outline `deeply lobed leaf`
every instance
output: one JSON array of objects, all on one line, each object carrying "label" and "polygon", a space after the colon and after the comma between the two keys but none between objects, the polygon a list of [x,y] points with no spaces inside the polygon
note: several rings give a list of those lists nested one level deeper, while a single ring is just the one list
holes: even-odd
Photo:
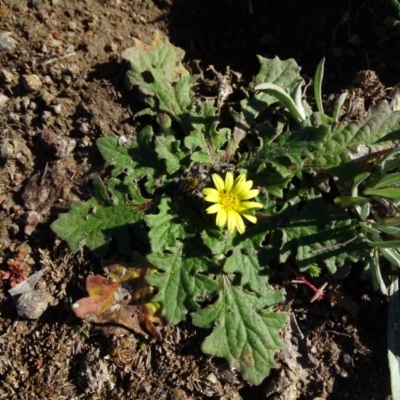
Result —
[{"label": "deeply lobed leaf", "polygon": [[244,378],[254,384],[260,384],[274,366],[274,352],[283,347],[282,343],[279,337],[279,330],[284,324],[286,320],[286,313],[273,311],[269,308],[282,300],[282,292],[268,292],[265,296],[258,296],[239,287],[232,286],[225,279],[219,297],[213,304],[204,309],[192,314],[194,325],[205,328],[213,327],[212,333],[206,338],[202,345],[203,352],[225,358],[229,363],[231,367],[239,370]]}]

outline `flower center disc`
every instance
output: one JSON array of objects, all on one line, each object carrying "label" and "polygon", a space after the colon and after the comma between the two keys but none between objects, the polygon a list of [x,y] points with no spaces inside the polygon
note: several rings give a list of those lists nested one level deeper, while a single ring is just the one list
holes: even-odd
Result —
[{"label": "flower center disc", "polygon": [[240,206],[240,201],[237,196],[230,193],[225,193],[221,195],[220,200],[220,204],[222,208],[226,211],[235,210]]}]

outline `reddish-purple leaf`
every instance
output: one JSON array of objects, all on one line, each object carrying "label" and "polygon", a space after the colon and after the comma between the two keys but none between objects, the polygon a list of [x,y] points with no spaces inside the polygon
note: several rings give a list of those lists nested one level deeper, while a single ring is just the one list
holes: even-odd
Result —
[{"label": "reddish-purple leaf", "polygon": [[122,287],[120,282],[105,278],[99,275],[89,275],[86,280],[86,289],[89,293],[89,297],[83,298],[73,304],[73,311],[78,318],[84,318],[90,314],[97,314],[108,310],[115,302],[115,293]]}]

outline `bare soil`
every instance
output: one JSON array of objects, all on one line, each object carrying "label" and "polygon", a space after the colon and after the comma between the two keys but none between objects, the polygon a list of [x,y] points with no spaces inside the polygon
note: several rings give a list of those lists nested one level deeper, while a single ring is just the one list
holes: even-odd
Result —
[{"label": "bare soil", "polygon": [[[71,255],[66,247],[50,230],[50,224],[60,212],[67,212],[69,200],[86,200],[89,196],[93,177],[105,174],[103,162],[95,146],[96,139],[107,134],[134,135],[140,127],[132,117],[142,106],[124,87],[125,66],[120,59],[120,52],[133,44],[133,36],[149,44],[157,29],[168,36],[171,42],[186,51],[186,62],[206,70],[210,64],[223,74],[227,67],[243,74],[244,81],[250,81],[258,69],[257,54],[267,57],[295,58],[306,76],[312,76],[319,59],[327,57],[324,93],[329,94],[357,86],[353,80],[358,71],[371,70],[378,75],[384,89],[400,82],[399,23],[387,1],[333,0],[278,1],[246,0],[86,0],[0,0],[0,270],[4,271],[0,283],[0,399],[7,399],[230,399],[359,399],[382,400],[390,398],[389,374],[386,356],[386,323],[387,299],[372,290],[368,281],[360,281],[360,266],[349,266],[347,276],[323,277],[315,285],[327,280],[359,308],[351,312],[320,302],[309,305],[310,293],[288,274],[277,275],[277,285],[286,291],[290,323],[282,334],[287,349],[278,354],[276,368],[259,387],[251,386],[221,360],[202,355],[199,346],[207,332],[198,331],[189,323],[163,328],[164,340],[159,342],[119,327],[89,325],[76,318],[71,310],[71,304],[85,295],[85,277],[91,273],[101,273],[100,261],[84,249]],[[32,321],[18,318],[8,290],[12,282],[5,274],[13,265],[15,282],[45,267],[45,272],[36,285],[50,297],[50,305],[40,318]],[[358,82],[358,97],[367,89]]]}]

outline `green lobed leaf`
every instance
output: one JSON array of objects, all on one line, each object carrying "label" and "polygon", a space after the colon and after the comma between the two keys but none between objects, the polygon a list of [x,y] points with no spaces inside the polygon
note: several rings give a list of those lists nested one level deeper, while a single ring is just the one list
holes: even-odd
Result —
[{"label": "green lobed leaf", "polygon": [[254,164],[258,165],[265,161],[275,167],[280,166],[280,173],[284,176],[285,172],[289,175],[301,175],[302,171],[316,167],[327,170],[344,181],[353,179],[360,170],[357,163],[353,159],[357,158],[359,146],[363,146],[371,152],[383,149],[379,143],[389,139],[389,134],[400,131],[400,112],[393,112],[388,103],[384,101],[371,108],[365,119],[358,121],[342,122],[331,125],[307,126],[297,128],[290,132],[280,135],[275,141],[271,142],[270,137],[262,138],[262,144],[254,159]]},{"label": "green lobed leaf", "polygon": [[[213,163],[217,162],[223,153],[220,149],[227,141],[230,135],[230,130],[227,128],[222,128],[218,129],[219,119],[219,110],[207,101],[196,103],[196,107],[192,110],[192,114],[189,118],[190,123],[193,128],[192,132],[184,140],[186,147],[191,150],[199,149],[200,151],[193,154],[191,160],[197,162],[208,162]],[[198,153],[202,153],[202,161],[196,161],[199,157]]]},{"label": "green lobed leaf", "polygon": [[168,174],[172,174],[177,171],[181,168],[181,162],[185,155],[185,153],[180,150],[180,141],[171,136],[166,137],[164,136],[158,136],[155,140],[155,149],[160,159],[164,159],[166,163],[166,169]]},{"label": "green lobed leaf", "polygon": [[201,164],[207,164],[211,162],[210,157],[206,152],[202,151],[195,151],[190,157],[191,161]]},{"label": "green lobed leaf", "polygon": [[151,107],[167,113],[176,120],[183,123],[182,116],[190,110],[193,101],[191,87],[198,78],[198,76],[190,76],[188,71],[184,67],[181,61],[183,60],[184,54],[183,50],[174,46],[164,37],[156,36],[152,44],[146,45],[135,38],[135,46],[124,50],[120,57],[130,62],[130,69],[126,74],[126,78],[130,87],[136,86],[143,95],[145,95],[145,100]]},{"label": "green lobed leaf", "polygon": [[[51,226],[52,230],[61,238],[67,242],[72,252],[76,252],[81,247],[86,246],[98,256],[102,256],[108,251],[108,245],[112,238],[115,239],[122,254],[129,255],[131,251],[129,241],[129,228],[134,229],[134,225],[137,225],[141,219],[143,211],[140,205],[126,202],[122,202],[123,197],[116,195],[116,180],[113,180],[108,190],[111,191],[111,198],[115,200],[105,203],[104,191],[101,199],[93,198],[83,203],[71,202],[69,212],[61,215]],[[97,187],[101,187],[97,179],[95,182]],[[100,192],[95,190],[95,194]]]},{"label": "green lobed leaf", "polygon": [[226,273],[239,273],[241,276],[241,286],[244,287],[248,286],[251,290],[260,295],[263,295],[268,289],[268,276],[272,273],[268,266],[268,262],[269,260],[262,257],[263,253],[255,249],[251,242],[247,241],[243,246],[237,246],[232,249],[232,254],[225,261],[223,269]]},{"label": "green lobed leaf", "polygon": [[157,288],[159,293],[152,300],[162,303],[162,312],[170,324],[176,324],[183,320],[188,310],[197,310],[198,306],[197,302],[206,300],[217,288],[217,283],[206,275],[213,265],[213,264],[198,254],[191,254],[184,249],[187,247],[191,250],[189,246],[180,245],[180,247],[171,249],[171,253],[166,254],[162,253],[154,253],[147,256],[148,260],[154,267],[163,272],[148,275],[146,279],[149,284]]},{"label": "green lobed leaf", "polygon": [[[250,96],[240,102],[241,112],[236,112],[232,111],[232,115],[235,121],[235,127],[231,139],[228,143],[224,157],[225,161],[230,162],[241,142],[254,127],[255,120],[261,111],[265,110],[270,105],[277,102],[276,98],[266,93],[258,93],[253,96]],[[261,65],[260,70],[254,81],[254,86],[266,83],[272,83],[289,92],[302,80],[300,73],[300,68],[294,59],[281,60],[277,57],[270,59],[258,56]]]},{"label": "green lobed leaf", "polygon": [[179,241],[192,236],[194,232],[193,228],[185,220],[185,211],[182,206],[172,203],[171,199],[167,198],[162,198],[158,207],[160,212],[157,214],[146,214],[144,217],[144,221],[150,229],[148,236],[149,235],[151,246],[153,252],[161,252],[165,250],[171,249],[176,247]]},{"label": "green lobed leaf", "polygon": [[273,230],[272,239],[279,240],[275,236],[282,235],[282,244],[280,252],[280,262],[286,262],[289,256],[294,255],[299,269],[304,270],[310,265],[317,263],[324,263],[328,269],[332,273],[347,260],[354,262],[368,254],[368,245],[357,233],[357,222],[351,219],[345,211],[340,208],[324,202],[320,195],[311,190],[305,203],[299,212],[299,198],[292,198],[288,201],[291,205],[286,207],[278,214],[282,220],[279,232]]},{"label": "green lobed leaf", "polygon": [[232,368],[238,369],[245,379],[256,385],[260,384],[269,373],[270,369],[275,366],[274,357],[275,351],[284,347],[279,337],[279,330],[284,324],[287,317],[286,313],[273,311],[269,308],[282,300],[282,293],[277,291],[265,293],[261,296],[248,292],[242,288],[233,286],[225,279],[218,298],[213,304],[204,309],[192,314],[194,325],[205,328],[213,327],[212,333],[206,338],[201,347],[203,352],[225,358]]},{"label": "green lobed leaf", "polygon": [[154,151],[153,138],[153,132],[151,127],[147,126],[138,133],[136,137],[131,137],[129,142],[125,145],[119,145],[117,135],[111,135],[98,139],[97,144],[99,150],[106,162],[106,166],[110,165],[114,167],[111,173],[112,178],[121,175],[125,175],[124,183],[127,187],[144,178],[146,179],[145,185],[149,193],[152,193],[159,183],[157,181],[161,179],[165,176],[165,166],[162,161],[158,159],[158,154]]}]

